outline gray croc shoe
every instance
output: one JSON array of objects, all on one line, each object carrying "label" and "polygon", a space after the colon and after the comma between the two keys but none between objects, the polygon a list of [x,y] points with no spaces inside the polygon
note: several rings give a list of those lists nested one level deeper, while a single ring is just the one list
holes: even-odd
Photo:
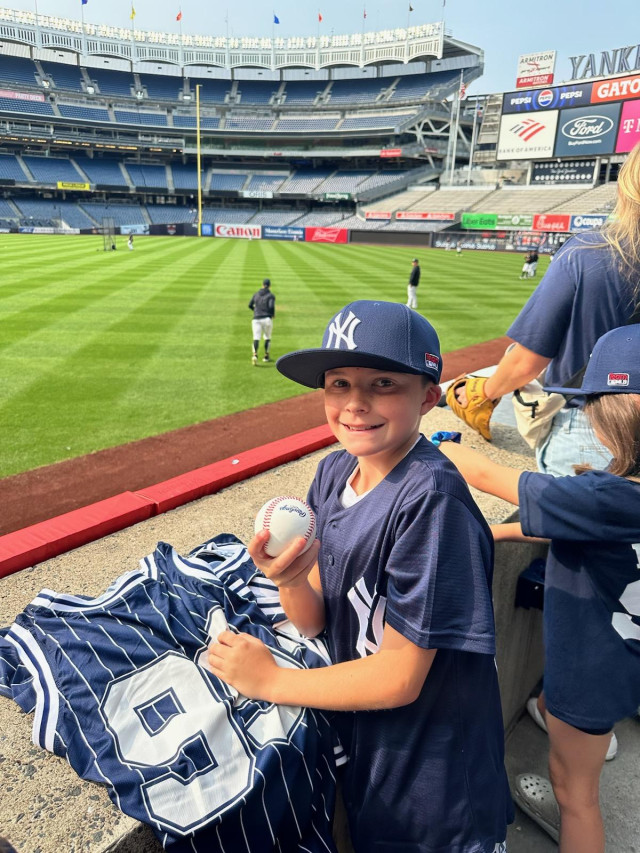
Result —
[{"label": "gray croc shoe", "polygon": [[521,810],[549,834],[557,844],[559,840],[560,822],[560,813],[558,805],[549,780],[535,774],[522,774],[516,777],[513,793],[514,800]]}]

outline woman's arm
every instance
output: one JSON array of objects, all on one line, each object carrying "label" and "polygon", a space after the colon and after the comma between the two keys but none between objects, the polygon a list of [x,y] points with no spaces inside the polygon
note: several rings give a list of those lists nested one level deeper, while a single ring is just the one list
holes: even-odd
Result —
[{"label": "woman's arm", "polygon": [[378,652],[367,657],[326,667],[306,670],[279,667],[267,647],[258,639],[246,634],[235,634],[229,631],[223,632],[209,649],[209,668],[217,676],[246,696],[279,704],[296,705],[321,709],[349,711],[387,709],[409,704],[417,699],[436,654],[436,649],[421,649],[387,624],[384,629],[382,642]]},{"label": "woman's arm", "polygon": [[519,505],[518,484],[522,471],[497,464],[479,452],[452,442],[448,441],[440,443],[439,448],[453,463],[458,469],[468,484],[482,491],[503,499],[517,505]]},{"label": "woman's arm", "polygon": [[533,542],[548,543],[550,540],[538,537],[533,537],[527,536],[522,532],[522,528],[520,522],[509,522],[507,523],[495,524],[490,526],[494,541]]},{"label": "woman's arm", "polygon": [[484,390],[488,398],[494,400],[526,384],[538,376],[541,371],[550,363],[551,359],[537,354],[517,343],[501,359],[494,374],[487,379]]}]

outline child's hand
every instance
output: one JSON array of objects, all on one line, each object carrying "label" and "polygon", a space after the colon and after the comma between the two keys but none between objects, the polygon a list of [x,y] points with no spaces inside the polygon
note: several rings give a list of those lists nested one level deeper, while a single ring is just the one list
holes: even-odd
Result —
[{"label": "child's hand", "polygon": [[298,537],[277,557],[271,557],[264,552],[264,547],[268,540],[269,530],[262,530],[257,533],[248,545],[247,549],[257,567],[280,588],[292,588],[304,584],[310,572],[317,561],[320,543],[316,540],[306,552],[301,553],[306,544],[304,537]]},{"label": "child's hand", "polygon": [[247,634],[237,634],[227,630],[218,635],[217,642],[210,644],[208,658],[209,668],[212,673],[233,687],[240,693],[250,698],[271,701],[268,695],[274,684],[279,668],[267,646],[259,639]]}]

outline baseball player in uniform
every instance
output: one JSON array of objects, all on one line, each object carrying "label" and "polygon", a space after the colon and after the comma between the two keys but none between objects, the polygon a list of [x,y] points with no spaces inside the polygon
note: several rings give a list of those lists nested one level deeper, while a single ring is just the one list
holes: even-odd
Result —
[{"label": "baseball player in uniform", "polygon": [[408,299],[407,306],[413,309],[417,309],[418,306],[417,301],[417,289],[420,280],[421,272],[418,259],[414,258],[412,262],[412,268],[410,274],[408,285]]},{"label": "baseball player in uniform", "polygon": [[275,296],[271,291],[271,284],[270,279],[264,278],[262,289],[253,294],[248,306],[253,312],[252,328],[253,336],[252,364],[256,366],[258,359],[258,351],[260,339],[264,337],[264,353],[263,362],[270,362],[269,350],[275,312]]}]

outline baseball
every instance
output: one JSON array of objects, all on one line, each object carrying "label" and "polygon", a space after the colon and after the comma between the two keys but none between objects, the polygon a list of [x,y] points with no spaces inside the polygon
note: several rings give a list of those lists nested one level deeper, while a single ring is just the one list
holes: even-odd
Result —
[{"label": "baseball", "polygon": [[315,539],[316,533],[316,520],[312,509],[304,500],[290,496],[280,496],[272,499],[265,503],[256,516],[255,525],[255,533],[267,528],[270,534],[264,550],[269,556],[276,557],[297,537],[304,537],[307,541],[302,553],[310,547]]}]

